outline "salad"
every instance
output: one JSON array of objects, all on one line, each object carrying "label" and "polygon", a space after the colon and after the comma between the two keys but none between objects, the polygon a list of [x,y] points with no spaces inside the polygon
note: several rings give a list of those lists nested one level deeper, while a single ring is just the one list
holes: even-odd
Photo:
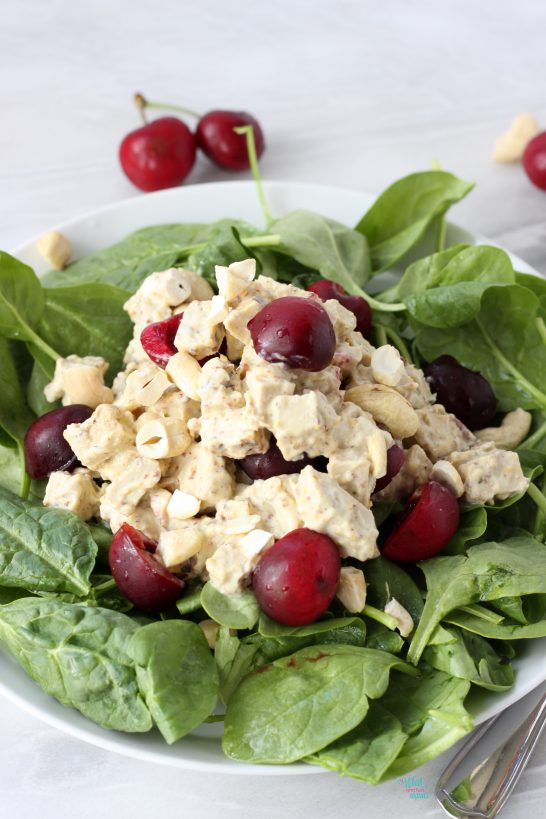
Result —
[{"label": "salad", "polygon": [[227,218],[213,224],[153,225],[39,280],[28,266],[0,252],[0,643],[47,693],[109,730],[145,732],[155,727],[172,744],[204,722],[224,722],[223,749],[229,758],[257,763],[308,762],[375,784],[410,771],[444,751],[473,727],[467,699],[472,690],[506,691],[515,683],[512,662],[523,639],[546,637],[546,391],[546,283],[514,270],[506,252],[492,246],[445,245],[445,212],[473,186],[439,169],[407,176],[386,189],[354,229],[306,210],[272,218],[259,185],[266,229]]}]

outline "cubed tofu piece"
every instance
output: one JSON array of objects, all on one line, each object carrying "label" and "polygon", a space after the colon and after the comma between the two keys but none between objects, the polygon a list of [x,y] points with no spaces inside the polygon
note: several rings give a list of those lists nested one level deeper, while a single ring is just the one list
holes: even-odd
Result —
[{"label": "cubed tofu piece", "polygon": [[347,566],[340,569],[340,577],[336,595],[346,610],[351,613],[361,613],[366,603],[366,585],[364,573],[358,568]]},{"label": "cubed tofu piece", "polygon": [[115,454],[133,447],[136,433],[134,421],[131,413],[114,405],[104,404],[98,406],[90,418],[80,424],[70,424],[65,429],[63,435],[80,462],[92,470],[100,470],[101,466]]},{"label": "cubed tofu piece", "polygon": [[295,460],[306,454],[313,457],[328,453],[332,433],[339,420],[337,413],[322,393],[312,391],[300,395],[286,396],[282,395],[274,398],[271,404],[271,421],[270,428],[284,457],[288,460]]},{"label": "cubed tofu piece", "polygon": [[387,501],[404,501],[420,486],[430,479],[433,465],[424,450],[416,444],[404,451],[404,462],[399,472],[384,489],[374,495],[374,500]]},{"label": "cubed tofu piece", "polygon": [[240,538],[239,542],[222,544],[206,562],[206,568],[212,585],[226,595],[232,595],[240,593],[248,583],[250,576],[262,553],[273,544],[274,539],[272,534],[264,530],[253,530]]},{"label": "cubed tofu piece", "polygon": [[414,436],[415,442],[423,448],[433,463],[440,459],[444,459],[453,452],[464,451],[473,445],[476,441],[475,436],[453,414],[447,413],[444,407],[438,403],[432,406],[421,408],[416,410],[419,420],[419,426]]},{"label": "cubed tofu piece", "polygon": [[104,378],[108,365],[104,358],[92,356],[79,357],[74,354],[64,358],[57,359],[55,369],[54,378],[44,389],[44,395],[49,402],[53,402],[61,398],[63,405],[83,404],[93,409],[102,404],[107,404],[113,401],[113,391],[104,385]]},{"label": "cubed tofu piece", "polygon": [[224,330],[222,326],[214,317],[212,301],[192,301],[185,310],[176,335],[174,343],[178,351],[188,353],[198,360],[214,354],[218,351],[224,337]]},{"label": "cubed tofu piece", "polygon": [[78,469],[72,473],[62,471],[54,472],[50,475],[47,484],[43,504],[47,507],[67,509],[85,521],[98,515],[99,511],[100,490],[89,471],[85,469]]},{"label": "cubed tofu piece", "polygon": [[379,552],[376,545],[378,533],[372,512],[341,487],[329,475],[317,472],[312,466],[307,466],[300,474],[295,487],[296,504],[304,526],[327,535],[337,544],[343,557],[353,557],[362,561],[378,556]]},{"label": "cubed tofu piece", "polygon": [[231,498],[234,492],[234,480],[232,470],[224,458],[209,448],[202,442],[196,442],[181,456],[177,460],[177,471],[178,489],[193,495],[201,500],[201,510],[214,509],[220,501]]},{"label": "cubed tofu piece", "polygon": [[282,475],[263,480],[256,480],[249,486],[241,491],[237,498],[250,501],[253,514],[259,515],[262,527],[274,535],[278,539],[292,531],[304,525],[296,504],[295,489],[298,475]]},{"label": "cubed tofu piece", "polygon": [[447,459],[456,469],[464,483],[464,492],[463,499],[472,504],[493,504],[496,499],[502,500],[520,492],[525,492],[529,484],[528,480],[523,474],[520,461],[516,452],[497,449],[492,443],[483,443],[465,451],[452,453]]}]

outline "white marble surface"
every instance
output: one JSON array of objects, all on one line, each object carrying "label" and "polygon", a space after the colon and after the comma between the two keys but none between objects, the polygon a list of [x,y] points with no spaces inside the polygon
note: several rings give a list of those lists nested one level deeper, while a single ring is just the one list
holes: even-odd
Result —
[{"label": "white marble surface", "polygon": [[[211,107],[244,107],[261,119],[269,145],[261,167],[266,178],[322,182],[377,192],[399,175],[429,166],[433,158],[463,177],[477,180],[477,190],[453,212],[462,225],[497,239],[546,273],[546,194],[531,187],[519,166],[497,167],[490,159],[492,142],[518,111],[530,110],[546,125],[546,100],[544,96],[546,7],[542,0],[451,0],[450,4],[427,0],[337,0],[255,0],[168,0],[120,2],[109,0],[3,0],[0,12],[0,245],[8,249],[60,220],[123,197],[138,195],[119,171],[116,149],[123,134],[139,124],[130,97],[135,90],[205,111]],[[39,723],[5,701],[0,701],[0,816],[22,819],[94,819],[98,816],[144,819],[158,814],[214,819],[227,817],[332,817],[441,816],[432,798],[411,799],[402,782],[394,782],[375,790],[333,777],[245,778],[189,773],[125,759],[81,743]],[[546,796],[546,749],[544,741],[504,815],[509,819],[540,813]],[[188,181],[205,183],[223,174],[200,161]],[[446,758],[418,771],[429,794]]]}]

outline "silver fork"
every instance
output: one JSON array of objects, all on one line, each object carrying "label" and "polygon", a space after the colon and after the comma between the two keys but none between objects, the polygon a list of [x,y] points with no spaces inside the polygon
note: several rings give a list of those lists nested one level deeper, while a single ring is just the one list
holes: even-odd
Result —
[{"label": "silver fork", "polygon": [[489,755],[472,768],[469,773],[457,782],[456,786],[448,790],[448,786],[453,779],[458,769],[462,768],[464,761],[473,756],[480,750],[476,747],[501,715],[497,715],[479,727],[446,768],[438,780],[435,792],[437,800],[447,815],[461,819],[473,818],[490,819],[498,815],[514,789],[529,760],[539,738],[546,724],[546,694],[543,694],[538,704],[512,735]]}]

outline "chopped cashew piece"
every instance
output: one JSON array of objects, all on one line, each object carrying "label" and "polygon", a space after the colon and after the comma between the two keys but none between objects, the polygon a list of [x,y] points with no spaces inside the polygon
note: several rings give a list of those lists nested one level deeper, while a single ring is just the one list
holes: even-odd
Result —
[{"label": "chopped cashew piece", "polygon": [[366,599],[366,586],[364,574],[361,570],[354,567],[342,567],[340,573],[340,577],[336,595],[347,611],[354,613],[358,613],[362,611],[365,605]]},{"label": "chopped cashew piece", "polygon": [[162,531],[160,535],[157,549],[157,553],[167,568],[172,569],[180,567],[185,561],[191,558],[199,552],[204,543],[204,533],[199,527],[190,527],[169,531]]},{"label": "chopped cashew piece", "polygon": [[378,348],[373,352],[371,360],[371,367],[373,376],[376,382],[380,383],[386,386],[395,387],[400,381],[405,372],[404,364],[398,350],[391,345],[386,344]]},{"label": "chopped cashew piece", "polygon": [[232,263],[229,267],[219,266],[215,266],[216,277],[219,293],[227,302],[231,302],[246,292],[251,282],[255,278],[256,272],[256,263],[255,259],[248,259],[243,261]]},{"label": "chopped cashew piece", "polygon": [[157,420],[150,420],[140,428],[136,436],[136,446],[139,454],[147,458],[160,459],[180,456],[187,450],[193,441],[184,422],[177,419],[158,418]]},{"label": "chopped cashew piece", "polygon": [[504,417],[500,426],[481,429],[474,433],[480,441],[489,441],[493,443],[499,448],[509,450],[515,449],[527,436],[531,427],[532,421],[532,414],[520,408],[508,413]]},{"label": "chopped cashew piece", "polygon": [[402,395],[395,390],[382,384],[363,384],[350,388],[345,395],[345,400],[354,403],[371,414],[376,422],[380,423],[386,427],[395,439],[404,439],[415,434],[419,426],[419,419],[415,409],[411,405]]},{"label": "chopped cashew piece", "polygon": [[72,246],[70,240],[63,234],[54,230],[50,230],[44,234],[37,240],[36,247],[40,253],[52,268],[59,270],[63,269],[67,264],[72,254]]},{"label": "chopped cashew piece", "polygon": [[172,384],[164,371],[151,362],[145,362],[127,376],[123,392],[116,400],[116,404],[129,410],[133,411],[143,406],[150,407],[159,401],[167,389],[171,388]]},{"label": "chopped cashew piece", "polygon": [[526,147],[530,140],[536,136],[540,130],[539,124],[533,116],[527,113],[523,113],[516,116],[513,120],[508,130],[496,140],[493,155],[495,161],[504,163],[515,162],[521,160]]},{"label": "chopped cashew piece", "polygon": [[464,484],[456,468],[448,460],[439,460],[434,464],[430,475],[430,479],[439,483],[448,489],[458,498],[464,494]]},{"label": "chopped cashew piece", "polygon": [[113,398],[112,390],[105,386],[103,379],[109,364],[101,357],[89,356],[81,357],[71,355],[65,358],[58,358],[56,362],[54,378],[44,389],[44,394],[49,403],[61,398],[63,405],[83,404],[94,409],[101,404],[112,404]]},{"label": "chopped cashew piece", "polygon": [[200,507],[200,500],[193,495],[177,489],[172,495],[167,506],[167,512],[170,519],[182,520],[191,518],[198,514]]},{"label": "chopped cashew piece", "polygon": [[398,625],[397,627],[402,637],[407,638],[414,628],[414,623],[412,618],[408,611],[393,597],[387,604],[384,609],[385,613],[388,614],[398,621]]},{"label": "chopped cashew piece", "polygon": [[217,637],[220,625],[211,619],[206,619],[198,623],[199,628],[202,630],[209,646],[209,648],[214,649],[216,645]]},{"label": "chopped cashew piece", "polygon": [[169,359],[166,368],[167,375],[174,383],[183,394],[194,400],[199,400],[199,392],[198,388],[201,371],[201,367],[196,359],[188,353],[184,352],[178,352]]}]

